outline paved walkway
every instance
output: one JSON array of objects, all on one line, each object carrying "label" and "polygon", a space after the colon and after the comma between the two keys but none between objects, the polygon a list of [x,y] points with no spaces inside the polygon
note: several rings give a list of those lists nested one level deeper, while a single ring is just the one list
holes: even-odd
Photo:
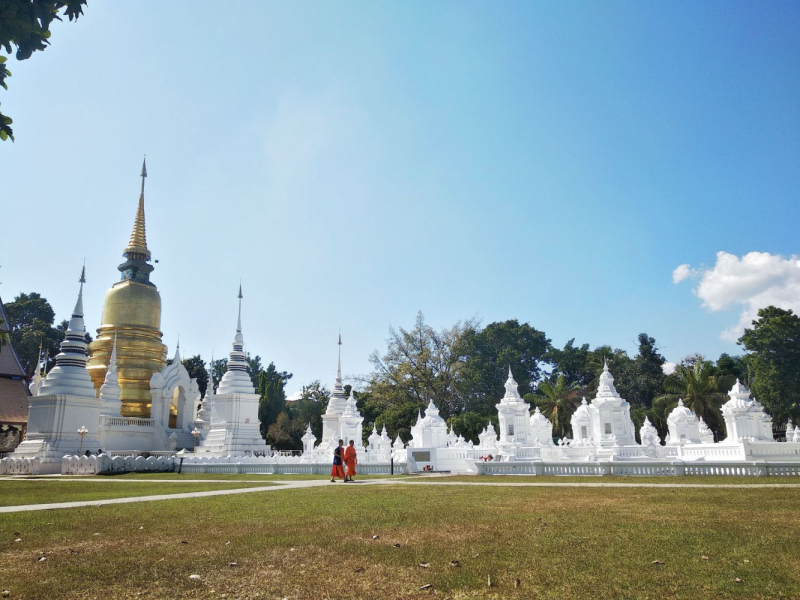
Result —
[{"label": "paved walkway", "polygon": [[[481,482],[441,481],[447,477],[424,477],[410,479],[368,479],[357,481],[355,485],[348,488],[366,485],[458,486],[511,487],[546,487],[635,488],[722,488],[729,489],[788,488],[800,488],[800,484],[771,483],[755,484],[701,484],[633,482],[629,483],[577,482]],[[270,482],[270,486],[156,495],[98,500],[12,506],[0,507],[0,514],[46,510],[87,507],[97,507],[105,505],[195,498],[252,493],[332,486],[328,479],[316,480],[277,480]],[[193,483],[249,483],[241,480],[154,480],[140,479],[118,480],[108,479],[104,481],[128,482],[153,481]],[[84,479],[65,479],[61,481],[87,481]],[[14,480],[11,478],[2,478],[1,480]],[[332,485],[341,487],[341,483]]]}]

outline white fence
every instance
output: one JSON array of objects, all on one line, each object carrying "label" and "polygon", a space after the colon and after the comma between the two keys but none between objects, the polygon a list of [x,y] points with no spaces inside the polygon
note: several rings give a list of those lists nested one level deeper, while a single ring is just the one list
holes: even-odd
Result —
[{"label": "white fence", "polygon": [[534,462],[489,462],[475,461],[476,472],[481,475],[584,476],[602,476],[606,475],[625,476],[762,476],[800,476],[800,463],[772,463],[761,461],[735,462],[689,462],[675,461],[621,462],[617,463],[608,461],[586,462],[560,462],[556,463]]}]

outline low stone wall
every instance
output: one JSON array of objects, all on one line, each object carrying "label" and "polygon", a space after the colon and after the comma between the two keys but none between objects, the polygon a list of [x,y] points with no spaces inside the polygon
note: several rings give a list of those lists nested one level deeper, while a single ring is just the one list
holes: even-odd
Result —
[{"label": "low stone wall", "polygon": [[481,475],[579,476],[677,476],[688,475],[711,476],[800,476],[800,462],[795,463],[755,461],[729,462],[708,462],[658,461],[638,462],[628,461],[616,463],[610,461],[584,462],[571,462],[561,461],[557,463],[537,462],[489,462],[475,461],[476,472]]},{"label": "low stone wall", "polygon": [[7,457],[0,460],[0,475],[37,475],[42,473],[42,464],[40,459],[36,458],[27,458]]},{"label": "low stone wall", "polygon": [[[293,474],[330,475],[332,466],[328,463],[303,463],[298,460],[294,461],[277,462],[271,457],[262,458],[240,457],[219,457],[221,458],[198,459],[192,458],[184,460],[181,470],[182,473],[272,474]],[[388,463],[359,463],[357,467],[357,474],[386,475],[392,473],[392,465]],[[393,474],[404,474],[408,472],[407,465],[403,463],[394,463]]]},{"label": "low stone wall", "polygon": [[170,472],[175,470],[175,462],[172,457],[168,456],[151,457],[145,458],[141,456],[111,456],[103,454],[99,456],[66,456],[62,457],[61,474],[66,475],[87,475],[116,474],[130,472]]}]

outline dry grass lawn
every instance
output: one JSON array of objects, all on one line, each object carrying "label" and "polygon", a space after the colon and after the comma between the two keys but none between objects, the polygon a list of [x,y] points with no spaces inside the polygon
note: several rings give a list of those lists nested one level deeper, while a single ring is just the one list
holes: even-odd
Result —
[{"label": "dry grass lawn", "polygon": [[800,489],[503,488],[467,486],[333,485],[329,487],[65,510],[0,515],[0,589],[9,589],[11,598],[429,598],[666,598],[763,598],[800,597],[800,555],[796,533],[800,530]]}]

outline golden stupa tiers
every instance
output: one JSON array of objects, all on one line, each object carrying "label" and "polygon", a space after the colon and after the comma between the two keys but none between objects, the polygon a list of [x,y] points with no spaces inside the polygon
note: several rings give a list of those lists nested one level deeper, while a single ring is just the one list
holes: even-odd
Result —
[{"label": "golden stupa tiers", "polygon": [[141,193],[131,238],[123,253],[126,260],[118,268],[122,273],[121,280],[113,285],[106,293],[103,307],[101,325],[98,329],[98,337],[89,347],[90,356],[87,366],[96,390],[103,384],[116,334],[117,339],[116,360],[122,406],[121,415],[127,417],[149,417],[151,404],[150,381],[153,374],[162,370],[166,365],[166,346],[161,343],[162,333],[160,329],[161,309],[160,293],[148,277],[154,268],[149,263],[151,255],[146,242],[144,203],[144,185],[147,172],[143,162]]}]

